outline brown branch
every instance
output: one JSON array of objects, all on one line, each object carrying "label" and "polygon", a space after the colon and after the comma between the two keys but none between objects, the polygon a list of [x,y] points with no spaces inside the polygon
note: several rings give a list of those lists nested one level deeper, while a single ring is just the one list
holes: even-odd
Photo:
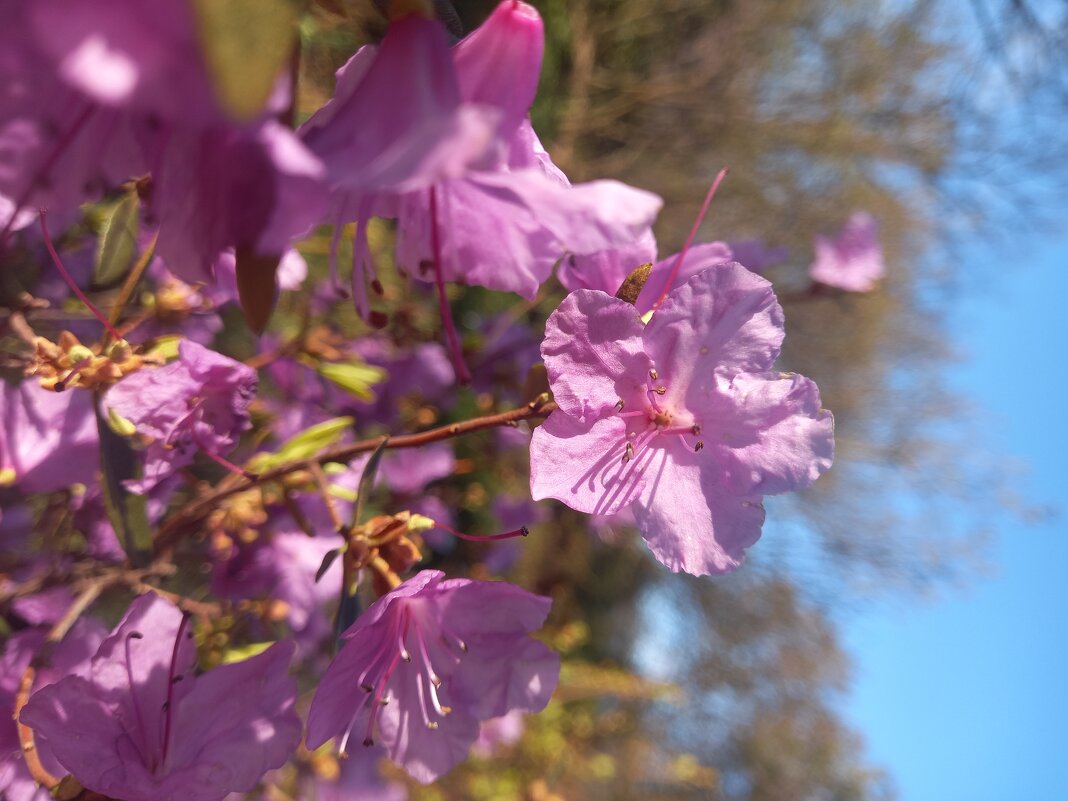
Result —
[{"label": "brown branch", "polygon": [[[171,544],[187,528],[199,523],[223,500],[256,486],[281,479],[297,471],[312,470],[312,465],[324,465],[328,463],[347,463],[360,454],[372,452],[384,442],[382,436],[358,441],[349,445],[325,451],[314,457],[294,461],[246,480],[237,479],[240,483],[224,486],[198,499],[169,519],[160,529],[156,537],[155,546],[157,552]],[[544,395],[521,407],[504,412],[449,424],[418,433],[390,437],[385,446],[389,449],[417,447],[481,430],[517,424],[521,421],[546,417],[556,408],[556,404]]]},{"label": "brown branch", "polygon": [[49,772],[42,763],[35,745],[33,730],[19,720],[19,715],[29,698],[36,674],[36,669],[32,663],[27,667],[22,676],[19,685],[15,703],[14,715],[17,725],[19,743],[27,769],[35,782],[51,791],[59,784],[60,779]]}]

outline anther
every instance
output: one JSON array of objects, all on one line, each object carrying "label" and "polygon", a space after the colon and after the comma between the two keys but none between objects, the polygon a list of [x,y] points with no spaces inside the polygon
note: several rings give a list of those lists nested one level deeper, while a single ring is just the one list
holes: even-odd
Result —
[{"label": "anther", "polygon": [[702,432],[702,428],[700,424],[694,424],[691,429],[692,434],[695,436],[699,436]]},{"label": "anther", "polygon": [[372,737],[368,736],[363,741],[363,745],[366,747],[371,747],[374,745],[374,741]]},{"label": "anther", "polygon": [[616,412],[622,412],[624,408],[624,401],[620,398],[615,405]]},{"label": "anther", "polygon": [[631,442],[627,442],[626,445],[625,452],[622,458],[622,464],[626,464],[633,458],[635,451],[633,444]]},{"label": "anther", "polygon": [[657,370],[653,369],[649,369],[649,375],[650,379],[654,381],[658,379],[658,374]]},{"label": "anther", "polygon": [[364,683],[359,686],[367,693],[373,692],[374,688],[373,686],[366,683]]},{"label": "anther", "polygon": [[439,727],[438,723],[434,721],[428,721],[426,724],[427,729],[432,730],[437,730]]},{"label": "anther", "polygon": [[694,448],[694,452],[698,452],[702,450],[704,446],[704,442],[703,441],[699,441],[695,443]]},{"label": "anther", "polygon": [[666,394],[667,388],[662,386],[652,389],[655,393],[662,396],[662,395]]}]

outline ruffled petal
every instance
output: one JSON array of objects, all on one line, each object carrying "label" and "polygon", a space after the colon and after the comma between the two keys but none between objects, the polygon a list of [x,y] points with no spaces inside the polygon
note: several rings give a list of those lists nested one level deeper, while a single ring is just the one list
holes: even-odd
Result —
[{"label": "ruffled petal", "polygon": [[759,539],[765,514],[759,495],[735,496],[719,480],[719,470],[707,462],[708,454],[683,454],[679,452],[661,451],[662,457],[648,469],[650,476],[642,496],[631,508],[643,537],[656,558],[671,570],[696,575],[722,574],[740,567],[746,549]]},{"label": "ruffled petal", "polygon": [[583,513],[604,515],[613,514],[641,496],[649,479],[647,468],[650,457],[643,455],[624,463],[627,427],[624,420],[616,416],[599,419],[590,424],[580,422],[557,411],[535,430],[531,443],[531,490],[534,501],[552,497]]},{"label": "ruffled petal", "polygon": [[541,351],[555,400],[563,412],[578,421],[589,421],[608,413],[622,400],[625,407],[641,408],[652,362],[645,352],[642,336],[643,327],[634,306],[597,290],[579,290],[568,295],[547,320]]}]

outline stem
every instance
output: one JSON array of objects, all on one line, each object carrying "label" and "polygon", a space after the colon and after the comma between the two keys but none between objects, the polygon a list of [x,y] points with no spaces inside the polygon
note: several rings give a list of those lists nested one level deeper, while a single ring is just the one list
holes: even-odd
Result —
[{"label": "stem", "polygon": [[68,285],[79,299],[103,325],[107,331],[116,341],[120,341],[122,338],[109,321],[101,314],[75,282],[64,266],[53,244],[46,221],[47,210],[41,209],[39,213],[40,223],[46,247],[55,265]]},{"label": "stem", "polygon": [[683,248],[676,259],[663,290],[661,294],[653,306],[654,311],[658,309],[671,290],[681,268],[685,256],[695,239],[698,229],[706,214],[710,204],[720,184],[727,174],[727,169],[723,168],[718,173],[707,193],[697,216],[693,224]]},{"label": "stem", "polygon": [[92,114],[94,108],[93,104],[87,104],[70,128],[57,141],[54,147],[35,174],[23,192],[15,202],[9,219],[0,232],[0,251],[2,251],[13,228],[15,220],[19,213],[26,208],[37,184],[51,169]]},{"label": "stem", "polygon": [[[183,528],[194,525],[204,519],[218,503],[234,495],[269,481],[276,481],[294,472],[311,469],[312,464],[324,465],[331,462],[346,463],[361,454],[371,452],[382,444],[382,437],[359,440],[349,445],[325,451],[314,457],[295,461],[249,479],[245,482],[224,487],[197,500],[173,516],[159,529],[154,546],[158,552],[176,539]],[[515,424],[520,421],[547,417],[557,406],[546,396],[542,396],[527,404],[508,411],[449,424],[418,433],[391,437],[386,444],[386,449],[418,447],[481,430]]]},{"label": "stem", "polygon": [[18,737],[19,743],[27,769],[35,782],[51,791],[59,785],[60,779],[49,772],[42,764],[35,744],[33,730],[18,720],[20,713],[29,699],[36,674],[36,669],[31,663],[22,675],[18,688],[13,716],[17,722]]},{"label": "stem", "polygon": [[435,281],[446,340],[457,376],[461,384],[470,384],[472,377],[463,359],[462,350],[446,294],[442,263],[442,253],[438,220],[436,187],[432,186],[429,191],[430,196],[431,233]]}]

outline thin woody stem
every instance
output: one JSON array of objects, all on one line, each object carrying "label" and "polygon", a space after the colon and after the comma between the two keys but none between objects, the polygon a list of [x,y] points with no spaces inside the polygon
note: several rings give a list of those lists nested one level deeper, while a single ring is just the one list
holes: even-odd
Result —
[{"label": "thin woody stem", "polygon": [[[241,482],[222,487],[196,500],[168,520],[157,533],[155,545],[157,553],[177,539],[181,531],[201,521],[222,501],[234,495],[270,481],[276,481],[298,471],[311,470],[312,464],[347,463],[360,454],[372,452],[382,444],[383,438],[377,437],[358,441],[349,445],[325,451],[314,457],[294,461]],[[389,437],[385,447],[389,449],[418,447],[481,430],[516,424],[521,421],[546,417],[556,408],[556,404],[544,395],[523,406],[504,412],[449,424],[418,433]]]},{"label": "thin woody stem", "polygon": [[15,703],[14,716],[17,723],[18,741],[28,770],[35,782],[51,791],[58,786],[60,779],[49,772],[42,763],[35,743],[33,730],[19,720],[19,715],[29,699],[36,675],[37,667],[50,661],[52,649],[56,643],[60,642],[81,615],[99,596],[108,585],[116,581],[114,576],[92,581],[76,598],[66,613],[50,630],[44,647],[34,658],[23,673],[20,680]]},{"label": "thin woody stem", "polygon": [[49,772],[41,762],[35,743],[33,730],[17,719],[29,698],[36,675],[36,668],[31,664],[26,669],[21,677],[15,702],[14,716],[17,726],[19,743],[26,767],[31,776],[36,783],[50,791],[59,785],[60,779]]}]

